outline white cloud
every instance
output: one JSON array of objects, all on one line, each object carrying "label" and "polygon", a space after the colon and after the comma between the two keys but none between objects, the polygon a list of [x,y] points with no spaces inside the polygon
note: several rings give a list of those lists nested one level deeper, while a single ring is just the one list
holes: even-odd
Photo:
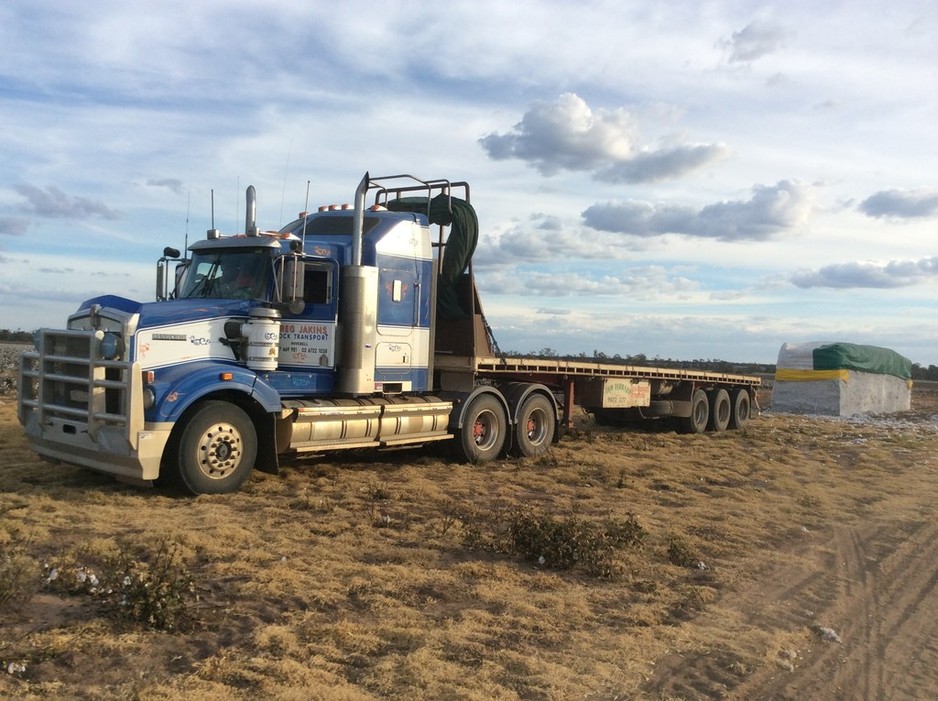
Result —
[{"label": "white cloud", "polygon": [[614,233],[586,230],[580,222],[564,220],[557,216],[539,213],[531,215],[525,222],[515,222],[490,232],[480,240],[473,262],[478,267],[511,266],[523,263],[545,263],[574,260],[605,260],[626,259],[635,256],[642,246],[624,246],[620,235]]},{"label": "white cloud", "polygon": [[35,216],[53,218],[66,218],[77,220],[95,217],[111,220],[120,219],[120,213],[102,202],[93,200],[85,197],[69,195],[53,185],[47,186],[44,190],[31,185],[14,185],[14,189],[27,201],[20,206],[20,210]]},{"label": "white cloud", "polygon": [[490,133],[480,139],[480,145],[493,160],[517,159],[530,163],[543,175],[550,176],[562,170],[591,172],[596,180],[612,183],[640,183],[675,178],[702,167],[726,155],[727,147],[721,144],[685,144],[658,146],[641,143],[634,117],[624,108],[592,110],[577,94],[565,93],[552,103],[537,102],[525,113],[521,121],[506,134]]},{"label": "white cloud", "polygon": [[755,20],[745,26],[742,30],[733,33],[731,37],[725,44],[730,53],[728,60],[732,62],[751,62],[777,51],[783,47],[788,33],[784,28],[774,22]]},{"label": "white cloud", "polygon": [[29,220],[25,217],[13,216],[0,216],[0,235],[20,236],[25,234],[29,230],[30,224]]},{"label": "white cloud", "polygon": [[796,286],[803,288],[821,287],[846,289],[857,288],[867,288],[884,289],[906,287],[938,279],[938,256],[914,261],[904,261],[896,260],[885,263],[863,262],[851,262],[828,265],[814,271],[801,271],[792,275],[791,280]]},{"label": "white cloud", "polygon": [[146,181],[146,185],[150,187],[165,188],[177,194],[182,194],[184,191],[184,186],[182,180],[175,178],[151,178]]},{"label": "white cloud", "polygon": [[700,284],[680,274],[660,266],[629,267],[614,273],[599,273],[588,270],[522,270],[515,268],[485,271],[479,275],[480,286],[490,294],[547,297],[611,297],[626,296],[635,300],[647,300],[671,297],[684,297],[698,291]]},{"label": "white cloud", "polygon": [[859,209],[870,217],[906,219],[917,218],[925,218],[938,216],[938,190],[903,190],[893,189],[878,192],[867,198],[859,205]]},{"label": "white cloud", "polygon": [[708,205],[698,210],[688,206],[631,201],[592,205],[581,214],[587,226],[602,231],[610,231],[642,237],[648,237],[675,234],[729,241],[762,241],[799,233],[809,220],[814,204],[814,191],[808,184],[794,181],[782,181],[773,186],[755,186],[748,201],[726,201]]}]

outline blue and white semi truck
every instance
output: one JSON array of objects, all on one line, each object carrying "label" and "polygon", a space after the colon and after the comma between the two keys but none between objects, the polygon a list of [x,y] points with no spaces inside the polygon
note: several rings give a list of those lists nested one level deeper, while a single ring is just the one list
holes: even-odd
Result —
[{"label": "blue and white semi truck", "polygon": [[196,494],[236,491],[254,469],[276,473],[284,457],[348,449],[387,448],[450,441],[459,460],[482,463],[505,455],[536,456],[547,452],[578,403],[605,423],[652,417],[677,417],[679,429],[690,433],[743,427],[749,420],[759,377],[550,359],[501,357],[482,312],[470,264],[479,230],[467,182],[425,181],[405,175],[374,178],[364,175],[351,206],[331,206],[306,214],[275,233],[257,229],[253,186],[247,190],[245,233],[225,236],[213,228],[184,255],[168,247],[158,262],[156,301],[143,303],[110,294],[88,300],[70,317],[65,330],[39,329],[34,351],[22,354],[17,413],[30,445],[42,458],[97,470],[134,483],[172,482]]}]

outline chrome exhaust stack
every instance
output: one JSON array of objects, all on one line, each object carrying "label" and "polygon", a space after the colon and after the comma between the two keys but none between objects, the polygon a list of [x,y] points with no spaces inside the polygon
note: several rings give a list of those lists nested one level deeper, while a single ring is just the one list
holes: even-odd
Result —
[{"label": "chrome exhaust stack", "polygon": [[378,270],[375,266],[362,266],[363,231],[365,200],[370,183],[370,175],[366,172],[355,193],[353,228],[352,233],[352,263],[342,269],[343,294],[340,303],[340,316],[342,324],[338,362],[337,390],[344,394],[355,396],[368,395],[374,392],[376,330],[377,326],[376,303],[378,292]]},{"label": "chrome exhaust stack", "polygon": [[366,194],[370,184],[369,172],[366,172],[355,191],[354,213],[352,237],[352,266],[360,266],[362,258],[362,245],[364,214]]},{"label": "chrome exhaust stack", "polygon": [[256,192],[254,186],[251,185],[247,187],[246,196],[245,233],[249,236],[259,236],[256,220]]}]

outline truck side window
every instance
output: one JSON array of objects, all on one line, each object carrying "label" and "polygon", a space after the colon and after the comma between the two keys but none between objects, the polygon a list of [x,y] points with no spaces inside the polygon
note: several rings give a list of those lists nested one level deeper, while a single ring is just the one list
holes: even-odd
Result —
[{"label": "truck side window", "polygon": [[304,280],[304,299],[307,303],[322,304],[327,304],[331,302],[331,270],[327,268],[319,268],[307,265],[305,269]]}]

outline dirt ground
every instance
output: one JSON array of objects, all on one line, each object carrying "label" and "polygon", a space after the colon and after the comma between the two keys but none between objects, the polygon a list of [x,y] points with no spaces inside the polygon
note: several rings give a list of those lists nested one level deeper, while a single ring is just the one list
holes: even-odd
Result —
[{"label": "dirt ground", "polygon": [[[323,458],[288,465],[279,476],[256,474],[237,495],[194,498],[126,486],[89,471],[42,463],[25,448],[12,396],[0,396],[0,550],[0,698],[156,699],[647,699],[928,699],[938,691],[938,422],[938,392],[924,384],[915,388],[912,413],[847,420],[762,413],[744,431],[698,436],[678,435],[663,423],[626,431],[595,427],[586,419],[544,459],[456,466],[438,454],[415,451]],[[167,542],[177,554],[172,566],[192,584],[177,624],[166,631],[127,616],[126,605],[79,587],[67,591],[50,581],[50,570],[80,565],[89,576],[114,552],[131,552],[152,570]],[[562,568],[484,544],[520,510],[555,522],[638,523],[644,538],[613,551],[611,570],[601,576],[581,566]]]}]

